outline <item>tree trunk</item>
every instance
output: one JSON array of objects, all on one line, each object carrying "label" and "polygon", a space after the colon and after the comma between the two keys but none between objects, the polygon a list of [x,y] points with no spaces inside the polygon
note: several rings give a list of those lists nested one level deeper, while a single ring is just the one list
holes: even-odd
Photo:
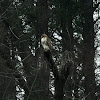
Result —
[{"label": "tree trunk", "polygon": [[38,15],[38,35],[41,36],[41,34],[48,34],[48,5],[47,0],[39,0],[37,1]]},{"label": "tree trunk", "polygon": [[55,85],[54,83],[55,87],[55,100],[63,100],[64,96],[64,91],[63,90],[64,84],[62,80],[60,79],[56,80],[55,81]]},{"label": "tree trunk", "polygon": [[[71,3],[72,5],[72,0],[69,1],[61,2],[61,9],[64,9],[63,13],[64,13],[61,17],[61,21],[62,35],[61,33],[62,39],[62,43],[63,51],[67,50],[70,51],[72,50],[73,46],[72,39],[73,41],[73,32],[72,19],[72,8]],[[67,14],[68,19],[69,18],[70,19],[66,20],[66,12]]]},{"label": "tree trunk", "polygon": [[84,38],[83,45],[83,71],[85,78],[85,88],[84,86],[85,90],[85,100],[96,100],[95,95],[95,87],[96,89],[95,80],[94,65],[94,57],[95,53],[94,46],[94,39],[95,35],[94,33],[93,18],[93,11],[92,13],[93,7],[92,8],[93,4],[93,1],[91,0],[84,0],[82,1],[83,9],[83,15],[84,19],[85,23],[84,21],[83,32],[83,40]]},{"label": "tree trunk", "polygon": [[[48,67],[47,68],[47,63],[42,53],[44,52],[40,49],[38,50],[36,50],[36,56],[35,54],[36,60],[35,64],[36,63],[38,64],[36,65],[39,70],[38,76],[36,77],[38,77],[37,84],[37,89],[40,90],[42,90],[36,93],[40,96],[39,97],[38,100],[43,100],[47,99],[45,100],[50,100],[49,93],[49,81],[50,71]],[[36,46],[34,47],[38,48],[39,47],[40,39],[42,34],[47,34],[48,36],[48,3],[47,1],[49,0],[37,0],[37,15],[38,19],[37,23],[38,21],[37,26],[38,30],[36,36]]]}]

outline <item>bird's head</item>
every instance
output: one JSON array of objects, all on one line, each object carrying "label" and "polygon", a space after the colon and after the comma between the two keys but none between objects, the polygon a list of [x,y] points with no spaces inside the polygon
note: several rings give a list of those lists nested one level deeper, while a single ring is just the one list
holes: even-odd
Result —
[{"label": "bird's head", "polygon": [[44,38],[48,36],[46,34],[42,34],[41,38]]}]

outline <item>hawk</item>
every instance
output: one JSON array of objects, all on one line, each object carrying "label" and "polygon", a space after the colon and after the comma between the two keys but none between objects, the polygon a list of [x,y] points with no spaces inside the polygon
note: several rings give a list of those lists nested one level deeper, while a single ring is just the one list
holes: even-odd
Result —
[{"label": "hawk", "polygon": [[51,40],[46,34],[42,34],[41,39],[41,44],[44,50],[44,51],[48,52],[46,51],[51,51],[52,49],[52,45]]}]

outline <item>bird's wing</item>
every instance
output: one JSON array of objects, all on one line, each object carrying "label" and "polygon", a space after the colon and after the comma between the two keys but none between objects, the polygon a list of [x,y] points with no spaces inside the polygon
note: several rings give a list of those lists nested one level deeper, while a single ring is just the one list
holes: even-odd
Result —
[{"label": "bird's wing", "polygon": [[52,43],[50,38],[47,38],[47,45],[49,46],[50,50],[54,49],[52,47]]}]

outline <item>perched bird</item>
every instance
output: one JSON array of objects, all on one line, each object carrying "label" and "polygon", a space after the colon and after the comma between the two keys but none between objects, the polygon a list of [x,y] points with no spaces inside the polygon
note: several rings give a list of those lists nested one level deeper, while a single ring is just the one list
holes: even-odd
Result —
[{"label": "perched bird", "polygon": [[52,45],[51,40],[46,34],[42,34],[41,39],[41,44],[45,52],[53,50],[52,49]]}]

